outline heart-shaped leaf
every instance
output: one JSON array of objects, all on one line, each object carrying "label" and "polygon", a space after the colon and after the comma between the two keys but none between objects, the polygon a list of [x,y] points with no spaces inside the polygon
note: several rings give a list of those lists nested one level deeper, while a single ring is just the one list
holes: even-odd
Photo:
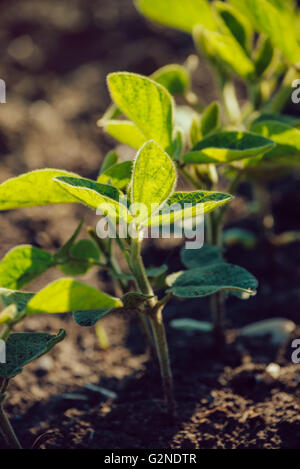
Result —
[{"label": "heart-shaped leaf", "polygon": [[264,121],[256,122],[251,129],[252,131],[271,139],[276,143],[276,147],[275,147],[265,154],[261,162],[263,164],[273,164],[294,165],[298,165],[300,162],[300,130],[282,122],[273,120],[262,122]]},{"label": "heart-shaped leaf", "polygon": [[130,146],[136,149],[138,149],[144,144],[147,139],[144,135],[133,122],[125,120],[100,120],[98,125],[102,126],[105,131],[114,138],[122,143]]},{"label": "heart-shaped leaf", "polygon": [[28,303],[26,309],[26,314],[67,313],[81,310],[108,309],[122,306],[122,301],[99,290],[74,280],[66,278],[57,280],[49,284],[37,293]]},{"label": "heart-shaped leaf", "polygon": [[100,256],[100,252],[98,247],[95,242],[89,239],[81,239],[71,247],[69,253],[69,260],[65,263],[58,266],[63,273],[67,275],[81,275],[86,273],[94,264],[93,262],[94,260],[99,261]]},{"label": "heart-shaped leaf", "polygon": [[59,176],[68,176],[74,178],[78,176],[70,172],[53,169],[45,169],[43,170],[38,170],[26,173],[16,177],[7,180],[0,185],[0,210],[16,209],[16,208],[51,204],[66,203],[72,203],[77,202],[76,198],[59,187],[53,180],[54,177]]},{"label": "heart-shaped leaf", "polygon": [[130,221],[131,217],[124,202],[123,205],[124,195],[118,189],[110,185],[100,183],[87,179],[81,178],[60,177],[55,178],[55,182],[72,195],[72,196],[91,208],[100,210],[110,218],[114,220],[122,219],[126,224]]},{"label": "heart-shaped leaf", "polygon": [[272,140],[266,138],[251,132],[233,131],[225,131],[206,137],[195,145],[192,150],[183,156],[183,161],[187,163],[204,164],[208,164],[212,163],[217,164],[227,163],[246,158],[261,156],[271,149],[275,145]]},{"label": "heart-shaped leaf", "polygon": [[223,290],[241,292],[251,295],[255,294],[258,283],[256,279],[247,271],[241,267],[225,263],[219,263],[203,268],[196,268],[175,274],[170,275],[167,279],[167,283],[172,287],[168,290],[176,296],[184,298],[194,298],[207,296]]},{"label": "heart-shaped leaf", "polygon": [[166,201],[173,191],[176,181],[176,170],[173,162],[167,153],[163,151],[157,143],[153,141],[148,141],[141,149],[138,153],[135,161],[132,178],[131,199],[132,204],[136,204],[136,209],[140,212],[135,215],[136,223],[140,223],[149,218],[154,211],[157,212],[160,206]]},{"label": "heart-shaped leaf", "polygon": [[209,265],[216,264],[222,261],[223,263],[221,250],[218,247],[207,244],[204,244],[201,248],[196,250],[194,249],[187,249],[185,248],[181,250],[181,259],[184,265],[188,268],[204,267]]},{"label": "heart-shaped leaf", "polygon": [[126,189],[130,182],[132,173],[133,163],[132,161],[125,161],[120,163],[119,163],[108,168],[105,172],[101,173],[96,182],[103,184],[108,184],[113,186],[121,190]]},{"label": "heart-shaped leaf", "polygon": [[200,26],[196,26],[194,32],[194,37],[196,45],[205,52],[205,53],[213,62],[218,61],[226,65],[237,74],[245,79],[249,79],[254,75],[255,69],[254,64],[248,56],[245,51],[232,35],[214,31],[210,31]]},{"label": "heart-shaped leaf", "polygon": [[45,333],[34,332],[16,333],[11,334],[7,340],[6,345],[6,363],[2,364],[0,362],[0,377],[5,378],[12,378],[21,373],[24,366],[29,363],[47,353],[58,343],[62,341],[65,337],[65,332],[62,328],[56,336]]},{"label": "heart-shaped leaf", "polygon": [[19,289],[47,270],[53,263],[53,258],[51,254],[43,250],[30,245],[20,245],[10,250],[3,258],[0,263],[0,286],[11,289]]},{"label": "heart-shaped leaf", "polygon": [[148,221],[148,225],[153,227],[185,220],[208,213],[229,202],[234,198],[231,195],[224,193],[209,191],[193,191],[191,192],[175,192],[161,208],[159,212],[151,217]]},{"label": "heart-shaped leaf", "polygon": [[151,19],[160,23],[191,33],[195,24],[202,24],[207,28],[212,30],[217,29],[218,26],[211,7],[207,0],[187,0],[184,2],[180,0],[136,0],[135,3],[140,12]]},{"label": "heart-shaped leaf", "polygon": [[186,68],[180,65],[176,64],[171,64],[163,67],[155,71],[151,76],[152,79],[163,86],[173,95],[184,95],[188,91],[190,84],[190,78],[188,72]]},{"label": "heart-shaped leaf", "polygon": [[112,98],[121,111],[133,122],[144,136],[145,140],[154,139],[163,149],[168,149],[172,143],[173,125],[173,100],[171,96],[165,88],[148,77],[131,73],[123,72],[109,74],[107,80],[108,85]]}]

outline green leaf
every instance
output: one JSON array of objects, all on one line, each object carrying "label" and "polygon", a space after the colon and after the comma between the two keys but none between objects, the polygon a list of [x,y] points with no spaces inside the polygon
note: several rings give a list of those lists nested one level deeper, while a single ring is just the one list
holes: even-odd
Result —
[{"label": "green leaf", "polygon": [[132,178],[131,200],[132,204],[142,204],[135,207],[141,212],[136,214],[135,219],[137,223],[141,223],[150,217],[153,212],[153,204],[158,205],[154,210],[157,211],[160,206],[166,201],[173,191],[176,183],[176,170],[173,162],[167,153],[163,151],[157,143],[153,141],[148,141],[141,149],[138,153],[135,161]]},{"label": "green leaf", "polygon": [[77,311],[73,313],[73,318],[76,323],[82,327],[90,327],[95,325],[98,321],[99,320],[105,316],[113,310],[113,308],[109,308],[107,309],[88,310],[82,311]]},{"label": "green leaf", "polygon": [[171,96],[165,88],[151,79],[137,74],[123,72],[113,73],[108,75],[107,81],[111,96],[114,101],[120,109],[137,127],[145,137],[145,140],[153,139],[166,150],[170,146],[172,141],[173,125],[173,101]]},{"label": "green leaf", "polygon": [[163,67],[155,71],[151,76],[152,79],[163,86],[173,95],[184,95],[188,90],[190,86],[190,78],[188,72],[186,68],[180,65],[176,64],[171,64]]},{"label": "green leaf", "polygon": [[295,127],[300,128],[300,118],[298,118],[294,116],[282,114],[270,114],[262,113],[258,118],[253,121],[252,125],[253,125],[259,122],[272,121],[272,120],[284,123],[291,126],[291,127]]},{"label": "green leaf", "polygon": [[221,250],[217,247],[208,244],[204,244],[201,248],[196,250],[194,249],[185,249],[185,248],[181,250],[181,258],[182,262],[187,268],[191,268],[202,267],[223,262]]},{"label": "green leaf", "polygon": [[178,318],[180,319],[175,319],[170,322],[171,327],[175,329],[186,331],[195,331],[199,332],[208,333],[212,332],[213,328],[213,324],[209,322],[203,321],[199,321],[194,319],[188,318]]},{"label": "green leaf", "polygon": [[138,150],[145,142],[147,140],[145,136],[138,128],[133,122],[125,120],[110,120],[108,121],[102,121],[102,125],[104,130],[110,135],[114,138],[122,143],[130,146]]},{"label": "green leaf", "polygon": [[4,306],[9,306],[13,304],[17,305],[18,312],[19,312],[23,311],[26,307],[29,301],[33,298],[34,294],[35,293],[23,292],[4,288],[0,288],[0,298]]},{"label": "green leaf", "polygon": [[241,14],[237,8],[236,10],[233,6],[223,2],[217,1],[214,5],[219,15],[222,19],[227,28],[236,40],[243,48],[248,54],[251,48],[252,32],[251,26],[246,17]]},{"label": "green leaf", "polygon": [[217,164],[227,163],[238,160],[251,157],[257,157],[262,155],[274,147],[274,142],[269,139],[260,136],[254,133],[238,131],[225,131],[206,137],[195,145],[190,152],[182,156],[183,161],[187,163],[206,164],[212,163]]},{"label": "green leaf", "polygon": [[282,122],[271,120],[273,121],[258,122],[252,125],[251,129],[252,131],[271,139],[276,143],[276,146],[267,153],[266,153],[261,161],[262,164],[269,164],[298,165],[300,162],[300,130],[290,126]]},{"label": "green leaf", "polygon": [[136,7],[144,15],[157,22],[191,33],[195,24],[203,24],[206,28],[214,30],[218,28],[218,26],[211,7],[207,0],[187,0],[184,2],[180,0],[135,0]]},{"label": "green leaf", "polygon": [[[118,163],[118,159],[119,159],[118,155],[114,150],[110,150],[106,155],[101,166],[101,170],[100,171],[99,176],[104,172],[114,165]],[[102,127],[102,123],[100,124]],[[99,121],[102,122],[101,120]]]},{"label": "green leaf", "polygon": [[72,247],[76,240],[79,234],[83,224],[83,220],[81,220],[78,226],[75,230],[73,234],[71,236],[61,248],[55,253],[53,257],[55,263],[63,263],[68,261],[69,259],[69,255],[71,247]]},{"label": "green leaf", "polygon": [[223,234],[223,241],[225,245],[230,246],[238,244],[243,246],[244,248],[249,249],[254,248],[257,243],[257,238],[255,234],[251,231],[245,229],[239,228],[228,228]]},{"label": "green leaf", "polygon": [[51,254],[43,250],[30,245],[20,245],[10,250],[3,258],[0,263],[0,286],[11,289],[19,289],[46,271],[50,267],[53,265],[53,258]]},{"label": "green leaf", "polygon": [[132,173],[133,163],[132,161],[125,161],[112,166],[108,169],[99,176],[97,180],[98,183],[111,185],[121,190],[126,189],[130,182]]},{"label": "green leaf", "polygon": [[203,136],[205,136],[210,133],[217,129],[220,123],[220,108],[219,103],[215,101],[210,104],[204,111],[201,118],[201,122],[200,129]]},{"label": "green leaf", "polygon": [[260,43],[256,52],[255,62],[256,76],[260,78],[267,69],[272,62],[272,61],[274,54],[274,48],[273,48],[271,40],[267,37],[262,37],[260,41]]},{"label": "green leaf", "polygon": [[0,377],[5,378],[12,378],[22,372],[24,366],[29,363],[47,353],[58,343],[62,341],[65,337],[65,332],[62,328],[57,335],[51,335],[47,333],[32,332],[18,333],[14,333],[9,336],[6,343],[6,364],[0,364]]},{"label": "green leaf", "polygon": [[248,272],[244,269],[238,266],[225,263],[220,263],[203,268],[196,268],[182,272],[177,273],[177,276],[172,275],[167,278],[168,285],[171,285],[170,291],[176,296],[184,298],[191,298],[204,297],[215,293],[219,291],[234,291],[246,293],[250,295],[255,294],[258,283],[256,279]]},{"label": "green leaf", "polygon": [[49,284],[34,296],[27,305],[26,310],[27,315],[28,314],[63,313],[82,310],[103,309],[108,309],[122,306],[122,302],[117,298],[115,298],[99,290],[74,280],[66,278],[57,280]]},{"label": "green leaf", "polygon": [[253,25],[256,30],[267,35],[272,41],[274,45],[278,47],[289,60],[294,64],[299,63],[300,54],[300,50],[297,27],[295,20],[295,12],[288,8],[285,8],[277,2],[266,0],[249,0],[241,2],[240,0],[231,0],[231,3],[244,14]]},{"label": "green leaf", "polygon": [[209,191],[193,191],[191,192],[175,192],[162,207],[159,213],[152,216],[148,221],[148,226],[153,226],[153,227],[175,222],[194,217],[208,213],[229,202],[234,198],[231,195],[224,193]]},{"label": "green leaf", "polygon": [[0,210],[16,209],[16,208],[51,204],[66,203],[73,203],[78,201],[57,185],[53,180],[54,177],[59,176],[69,176],[75,178],[78,176],[70,172],[53,169],[44,169],[42,170],[36,170],[7,180],[0,185]]},{"label": "green leaf", "polygon": [[107,214],[107,216],[113,219],[121,219],[127,223],[130,221],[131,217],[127,209],[123,204],[124,196],[118,189],[112,186],[100,183],[87,179],[81,178],[59,177],[55,179],[56,183],[68,192],[75,198],[91,208],[95,210],[101,208],[101,210]]},{"label": "green leaf", "polygon": [[208,30],[198,26],[194,29],[194,37],[196,45],[200,47],[210,59],[214,62],[218,61],[225,64],[238,75],[246,79],[250,79],[253,75],[255,71],[254,65],[244,50],[232,35]]},{"label": "green leaf", "polygon": [[81,239],[70,248],[69,255],[71,258],[69,261],[62,265],[58,266],[63,273],[67,275],[80,275],[84,274],[94,265],[93,260],[99,261],[100,253],[99,249],[95,242],[91,240],[87,239]]}]

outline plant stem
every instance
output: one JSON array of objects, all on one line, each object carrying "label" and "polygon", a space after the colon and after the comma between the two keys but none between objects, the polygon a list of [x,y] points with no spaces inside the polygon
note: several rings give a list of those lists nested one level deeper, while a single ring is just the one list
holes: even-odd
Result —
[{"label": "plant stem", "polygon": [[11,330],[11,326],[9,324],[5,324],[2,329],[0,333],[0,340],[6,341],[9,335]]},{"label": "plant stem", "polygon": [[2,406],[2,404],[0,404],[0,428],[4,438],[6,442],[11,448],[16,449],[22,449],[22,447],[16,435]]},{"label": "plant stem", "polygon": [[167,409],[170,416],[174,418],[175,404],[173,394],[173,384],[172,373],[170,365],[168,346],[166,337],[165,328],[163,322],[162,311],[165,304],[160,304],[155,296],[150,283],[147,277],[140,250],[141,248],[141,241],[138,239],[132,239],[131,244],[131,267],[136,280],[136,284],[141,293],[151,296],[153,297],[148,300],[148,305],[150,308],[149,316],[157,355],[159,362],[165,400]]},{"label": "plant stem", "polygon": [[0,390],[0,430],[6,442],[11,448],[16,449],[22,449],[21,445],[5,412],[2,405],[5,398],[5,393],[9,380],[6,378],[4,378],[1,383]]},{"label": "plant stem", "polygon": [[165,329],[162,315],[163,305],[154,310],[154,311],[150,317],[150,321],[152,328],[158,358],[159,362],[165,400],[169,415],[173,417],[175,412],[175,403],[173,393],[173,381],[171,368],[170,364],[168,347]]}]

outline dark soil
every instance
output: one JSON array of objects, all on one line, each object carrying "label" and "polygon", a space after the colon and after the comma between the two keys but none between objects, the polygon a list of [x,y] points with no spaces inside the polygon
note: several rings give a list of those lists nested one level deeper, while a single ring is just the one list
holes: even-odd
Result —
[{"label": "dark soil", "polygon": [[[175,382],[177,417],[173,422],[164,414],[157,362],[151,360],[136,322],[132,316],[111,315],[103,320],[111,343],[109,350],[100,350],[94,330],[79,328],[69,316],[30,317],[20,326],[18,330],[55,332],[62,327],[67,331],[67,338],[48,355],[30,365],[9,384],[6,408],[24,447],[30,448],[38,436],[43,435],[40,448],[269,448],[300,448],[300,365],[293,365],[291,359],[293,337],[300,337],[300,328],[281,347],[273,347],[267,338],[259,342],[246,342],[236,337],[239,328],[254,321],[274,317],[285,317],[300,324],[300,257],[299,242],[277,248],[267,242],[254,215],[249,216],[247,205],[252,195],[248,185],[243,185],[239,196],[232,205],[227,224],[251,229],[259,236],[256,251],[234,246],[227,251],[227,259],[250,270],[261,281],[257,296],[247,301],[230,299],[227,304],[227,336],[225,346],[215,345],[208,335],[176,331],[169,326],[170,320],[184,316],[205,320],[209,319],[208,301],[174,301],[164,310]],[[1,181],[27,170],[48,166],[76,171],[88,177],[95,177],[104,154],[112,147],[113,141],[96,129],[95,122],[109,103],[104,78],[109,71],[124,69],[148,74],[166,63],[181,62],[194,50],[190,38],[182,34],[150,25],[136,13],[130,0],[60,1],[12,0],[8,3],[0,2],[1,76],[6,81],[8,90],[7,104],[0,107],[0,159]],[[1,256],[16,244],[29,243],[51,250],[56,250],[72,232],[83,213],[87,223],[95,225],[94,215],[80,207],[59,206],[7,212],[1,215]],[[295,172],[270,186],[276,233],[299,229],[299,174]],[[172,270],[181,267],[178,247],[156,241],[144,248],[147,265],[160,265],[169,258]],[[208,103],[214,96],[208,71],[202,64],[195,78],[195,89]],[[83,279],[112,293],[113,287],[107,276],[92,272]],[[279,378],[273,379],[264,370],[273,361],[281,366]],[[57,277],[57,272],[51,271],[29,287],[34,289]],[[30,36],[23,54],[18,49],[16,38]],[[90,383],[116,394],[107,395],[103,389],[91,388]],[[0,449],[5,443],[0,438]]]}]

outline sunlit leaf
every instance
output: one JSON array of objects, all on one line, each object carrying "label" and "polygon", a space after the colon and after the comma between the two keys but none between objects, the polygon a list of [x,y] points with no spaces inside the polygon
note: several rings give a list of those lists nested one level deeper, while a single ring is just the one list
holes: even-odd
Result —
[{"label": "sunlit leaf", "polygon": [[148,225],[153,227],[176,222],[208,213],[231,201],[233,197],[231,195],[224,193],[209,191],[193,191],[191,192],[175,192],[162,207],[159,213],[151,217],[148,221]]},{"label": "sunlit leaf", "polygon": [[28,303],[26,309],[27,314],[63,313],[67,312],[76,311],[98,309],[108,309],[122,306],[121,300],[113,297],[97,289],[74,280],[67,278],[57,280],[49,284],[37,293]]},{"label": "sunlit leaf", "polygon": [[137,209],[141,212],[136,215],[136,222],[140,223],[150,217],[153,212],[153,204],[157,205],[155,211],[168,199],[174,189],[176,181],[176,172],[174,164],[168,154],[163,151],[157,143],[153,141],[148,141],[141,149],[138,153],[135,162],[133,171],[132,182],[131,200],[133,204],[141,204]]},{"label": "sunlit leaf", "polygon": [[251,130],[257,133],[273,140],[277,145],[267,153],[266,153],[261,161],[262,164],[277,164],[298,165],[300,162],[300,130],[278,121],[272,120],[273,121],[257,122],[252,126]]},{"label": "sunlit leaf", "polygon": [[135,4],[141,13],[153,20],[166,25],[191,33],[195,24],[202,24],[207,28],[212,30],[217,29],[218,26],[212,10],[207,0],[188,0],[184,1],[180,0],[135,0]]},{"label": "sunlit leaf", "polygon": [[186,93],[189,88],[190,84],[190,78],[186,68],[180,65],[176,64],[171,64],[163,67],[155,71],[150,77],[158,83],[159,83],[163,86],[173,95],[182,95]]},{"label": "sunlit leaf", "polygon": [[253,32],[250,24],[245,16],[241,14],[239,10],[235,8],[231,5],[225,2],[217,1],[214,5],[219,15],[230,32],[237,41],[243,48],[247,53],[250,51],[251,47],[252,34]]},{"label": "sunlit leaf", "polygon": [[187,249],[185,248],[181,250],[181,259],[184,265],[188,268],[202,267],[218,263],[219,262],[223,262],[221,250],[218,247],[207,244],[205,244],[199,249]]},{"label": "sunlit leaf", "polygon": [[52,179],[57,176],[63,176],[75,178],[77,175],[66,171],[51,169],[44,169],[42,170],[35,170],[7,180],[0,185],[0,210],[16,209],[16,208],[51,204],[66,203],[73,203],[78,201],[73,196],[62,189]]},{"label": "sunlit leaf", "polygon": [[253,63],[241,46],[232,35],[214,31],[210,31],[197,25],[194,31],[194,37],[196,45],[201,47],[199,48],[204,51],[207,56],[213,60],[213,62],[220,61],[225,64],[238,75],[247,79],[251,78],[254,74],[255,68]]},{"label": "sunlit leaf", "polygon": [[171,96],[165,88],[151,79],[141,75],[125,72],[116,72],[108,75],[107,81],[111,97],[123,113],[136,125],[140,132],[144,135],[146,140],[153,139],[166,150],[171,145],[173,129],[173,101]]},{"label": "sunlit leaf", "polygon": [[51,335],[47,333],[32,332],[16,333],[11,334],[7,340],[6,345],[6,363],[2,364],[0,362],[0,377],[5,378],[11,378],[22,372],[23,367],[34,360],[47,353],[58,343],[62,341],[65,337],[65,332],[62,328],[57,335]]},{"label": "sunlit leaf", "polygon": [[98,183],[111,185],[123,191],[130,183],[133,165],[133,161],[125,161],[112,166],[104,172],[100,174],[97,180]]},{"label": "sunlit leaf", "polygon": [[295,20],[295,14],[290,8],[286,8],[277,1],[272,0],[230,0],[231,3],[244,14],[252,23],[254,27],[259,32],[266,34],[272,41],[274,45],[278,47],[291,62],[295,64],[299,62],[300,54],[300,48],[297,27]]},{"label": "sunlit leaf", "polygon": [[145,136],[138,128],[133,122],[125,120],[110,120],[108,121],[101,121],[103,127],[106,132],[117,140],[124,144],[128,145],[138,150],[145,142],[147,140]]},{"label": "sunlit leaf", "polygon": [[194,298],[207,296],[223,290],[228,291],[233,290],[231,291],[243,292],[251,295],[255,294],[258,283],[256,279],[251,274],[241,267],[225,263],[219,263],[203,268],[196,268],[179,273],[178,273],[177,277],[174,275],[167,277],[168,285],[171,285],[170,291],[176,296],[184,298]]},{"label": "sunlit leaf", "polygon": [[122,202],[124,198],[123,194],[116,188],[110,185],[100,183],[87,179],[81,178],[60,177],[55,178],[55,182],[79,201],[91,208],[96,210],[100,208],[109,217],[113,219],[123,219],[126,223],[129,222],[131,217],[126,207]]},{"label": "sunlit leaf", "polygon": [[274,145],[273,141],[263,137],[254,133],[238,131],[225,131],[206,137],[195,145],[190,152],[182,156],[183,161],[187,163],[206,164],[212,163],[217,164],[225,163],[251,157],[257,157],[262,155],[271,149]]},{"label": "sunlit leaf", "polygon": [[20,245],[10,250],[3,258],[0,263],[0,286],[11,289],[19,289],[46,271],[53,263],[53,258],[51,254],[43,250],[30,245]]}]

